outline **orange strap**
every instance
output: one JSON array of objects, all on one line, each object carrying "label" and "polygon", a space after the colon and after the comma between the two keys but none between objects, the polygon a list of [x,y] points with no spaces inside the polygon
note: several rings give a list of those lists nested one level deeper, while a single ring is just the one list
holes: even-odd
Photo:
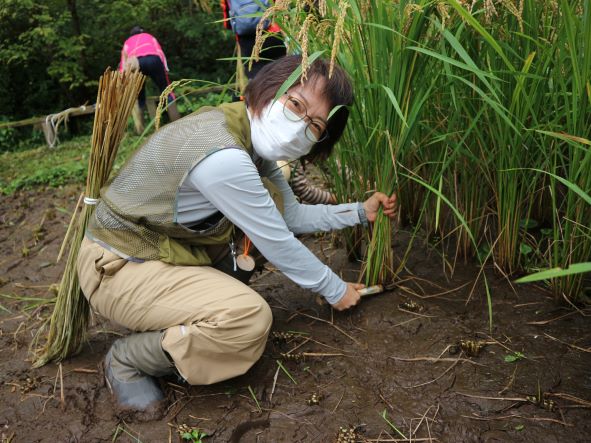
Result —
[{"label": "orange strap", "polygon": [[281,29],[277,23],[274,22],[270,24],[271,25],[267,28],[267,32],[274,33],[282,32],[281,31]]},{"label": "orange strap", "polygon": [[241,255],[247,256],[249,251],[252,244],[250,239],[245,235],[244,236],[244,243],[243,254]]}]

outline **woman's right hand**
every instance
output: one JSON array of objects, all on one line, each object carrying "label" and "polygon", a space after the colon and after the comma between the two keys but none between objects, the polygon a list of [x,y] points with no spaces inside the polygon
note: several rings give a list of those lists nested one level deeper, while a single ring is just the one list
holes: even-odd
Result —
[{"label": "woman's right hand", "polygon": [[364,284],[356,283],[346,283],[347,287],[344,295],[337,303],[332,305],[334,309],[341,311],[348,309],[356,305],[359,301],[361,297],[358,291],[366,286]]}]

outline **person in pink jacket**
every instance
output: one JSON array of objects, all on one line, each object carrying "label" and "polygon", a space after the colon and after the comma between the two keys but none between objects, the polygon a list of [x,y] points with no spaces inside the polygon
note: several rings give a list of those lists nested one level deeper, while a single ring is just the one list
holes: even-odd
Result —
[{"label": "person in pink jacket", "polygon": [[[145,31],[139,26],[134,26],[130,32],[130,37],[125,41],[122,49],[119,70],[139,70],[145,75],[151,78],[156,84],[161,94],[170,83],[168,76],[169,69],[165,55],[159,43],[155,37]],[[171,122],[179,118],[178,111],[174,103],[175,97],[173,93],[168,95],[168,112]],[[143,116],[143,111],[146,105],[146,98],[145,87],[143,87],[138,97],[138,102],[140,109],[140,116]]]}]

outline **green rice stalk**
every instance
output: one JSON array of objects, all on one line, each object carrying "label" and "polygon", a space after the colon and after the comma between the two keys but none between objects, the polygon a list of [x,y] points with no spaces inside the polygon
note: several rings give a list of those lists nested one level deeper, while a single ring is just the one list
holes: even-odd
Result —
[{"label": "green rice stalk", "polygon": [[[553,111],[561,117],[560,125],[545,135],[553,142],[560,140],[560,148],[553,151],[554,176],[551,180],[552,205],[554,214],[554,239],[550,254],[550,266],[566,269],[577,263],[588,262],[591,255],[591,206],[582,202],[580,190],[587,195],[591,194],[591,4],[563,0],[559,2],[562,21],[556,33],[561,46],[557,53],[557,65],[552,74],[558,94]],[[583,273],[573,273],[562,278],[551,280],[557,300],[565,296],[574,300],[581,294],[583,283]],[[563,135],[555,136],[556,131]]]},{"label": "green rice stalk", "polygon": [[[365,199],[370,192],[398,190],[403,221],[413,227],[413,238],[421,229],[424,236],[438,235],[464,259],[491,257],[499,270],[508,275],[537,268],[558,267],[564,269],[575,263],[588,262],[591,252],[590,212],[573,189],[554,177],[560,177],[588,194],[591,188],[591,150],[582,140],[591,140],[591,3],[574,0],[473,1],[449,0],[438,2],[400,0],[396,2],[349,0],[347,9],[329,0],[325,12],[310,29],[305,44],[298,47],[298,33],[311,10],[285,8],[276,19],[288,34],[292,48],[313,52],[330,51],[351,75],[357,93],[348,128],[330,163],[334,190],[341,201]],[[367,238],[366,281],[385,277],[379,271],[387,267],[389,241],[383,224],[378,220]],[[581,290],[582,275],[573,274],[551,281],[558,296],[575,297]],[[533,218],[541,228],[537,230],[526,227]],[[396,174],[396,164],[405,168],[405,175]],[[527,246],[534,252],[523,253]]]},{"label": "green rice stalk", "polygon": [[[429,69],[429,59],[408,49],[418,41],[430,39],[428,18],[433,12],[429,2],[402,2],[398,4],[378,1],[360,2],[350,1],[350,12],[344,23],[344,40],[348,43],[342,45],[337,60],[351,75],[356,88],[356,101],[351,113],[350,122],[344,140],[336,150],[335,163],[346,165],[347,172],[335,178],[335,182],[340,181],[348,183],[346,196],[364,200],[370,192],[379,191],[389,194],[398,189],[402,208],[412,211],[416,198],[410,196],[417,188],[408,181],[399,182],[395,172],[396,160],[410,158],[415,148],[412,141],[420,123],[420,117],[423,107],[432,91],[433,80],[425,82],[425,74]],[[366,262],[364,268],[366,285],[392,280],[395,273],[392,246],[392,226],[390,220],[380,213],[369,234]],[[336,7],[334,3],[327,2],[330,11]]]}]

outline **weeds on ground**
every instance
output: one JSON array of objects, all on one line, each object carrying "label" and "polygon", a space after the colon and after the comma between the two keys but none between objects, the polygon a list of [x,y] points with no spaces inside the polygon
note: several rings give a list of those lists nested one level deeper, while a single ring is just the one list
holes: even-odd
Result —
[{"label": "weeds on ground", "polygon": [[125,435],[131,438],[133,442],[138,443],[142,443],[142,442],[139,437],[139,434],[135,435],[128,430],[127,431],[125,423],[118,425],[114,432],[112,440],[112,443],[114,443],[123,435]]},{"label": "weeds on ground", "polygon": [[508,363],[512,363],[520,360],[525,358],[525,355],[522,353],[518,351],[516,351],[511,354],[509,354],[504,357],[504,361]]},{"label": "weeds on ground", "polygon": [[381,416],[388,425],[399,435],[404,439],[406,440],[407,438],[392,422],[388,417],[387,415],[387,411],[388,410],[384,409],[381,415]]},{"label": "weeds on ground", "polygon": [[[29,139],[30,148],[26,149],[24,141],[18,150],[0,153],[0,194],[9,195],[20,189],[27,189],[36,186],[45,186],[56,187],[71,183],[84,183],[87,174],[88,156],[90,150],[90,134],[73,138],[53,148],[48,148],[43,139],[38,137]],[[178,102],[179,112],[184,115],[188,114],[204,106],[216,106],[231,99],[230,95],[211,92],[203,96],[192,97],[189,93],[181,94]],[[148,134],[135,135],[129,126],[128,131],[121,144],[116,162],[112,170],[117,171]],[[2,131],[0,131],[0,145],[2,145]]]},{"label": "weeds on ground", "polygon": [[187,441],[191,443],[203,443],[203,439],[209,435],[198,428],[192,428],[186,425],[181,425],[178,430],[181,437],[183,441]]},{"label": "weeds on ground", "polygon": [[282,371],[286,374],[293,383],[297,385],[297,382],[290,373],[285,367],[280,360],[276,360],[277,364]]},{"label": "weeds on ground", "polygon": [[[24,151],[14,152],[5,152],[0,155],[0,194],[11,195],[17,190],[30,188],[36,186],[43,186],[58,187],[70,183],[83,183],[86,179],[88,160],[88,155],[90,151],[90,136],[80,136],[52,149],[44,145]],[[128,133],[122,142],[119,156],[114,168],[118,168],[130,155],[134,151],[140,137]]]},{"label": "weeds on ground", "polygon": [[[55,297],[50,298],[42,297],[22,296],[15,294],[0,293],[0,299],[4,299],[9,304],[18,306],[20,311],[26,314],[30,313],[51,305],[55,303]],[[9,309],[4,307],[6,311],[10,312]]]}]

